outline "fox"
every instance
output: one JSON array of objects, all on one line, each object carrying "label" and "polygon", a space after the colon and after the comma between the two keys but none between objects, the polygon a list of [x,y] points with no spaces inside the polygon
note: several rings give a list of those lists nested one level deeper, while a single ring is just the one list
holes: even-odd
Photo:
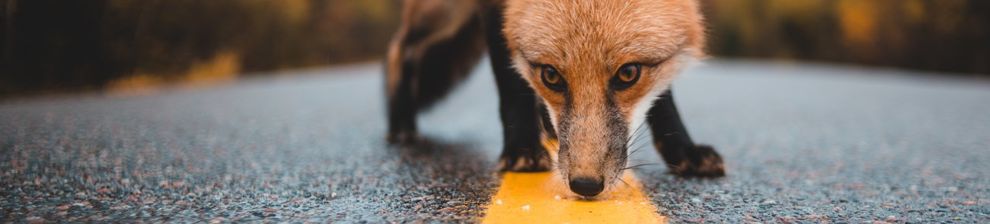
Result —
[{"label": "fox", "polygon": [[402,4],[401,24],[388,44],[385,69],[388,126],[386,140],[393,144],[409,144],[418,141],[416,115],[445,96],[465,77],[487,52],[497,86],[503,143],[496,169],[500,171],[525,172],[553,171],[561,183],[579,198],[594,199],[616,186],[629,162],[630,149],[640,133],[648,129],[653,137],[653,143],[671,174],[683,177],[725,177],[725,170],[721,156],[712,146],[694,143],[688,133],[674,102],[671,84],[683,68],[706,57],[704,19],[696,0],[404,0]]}]

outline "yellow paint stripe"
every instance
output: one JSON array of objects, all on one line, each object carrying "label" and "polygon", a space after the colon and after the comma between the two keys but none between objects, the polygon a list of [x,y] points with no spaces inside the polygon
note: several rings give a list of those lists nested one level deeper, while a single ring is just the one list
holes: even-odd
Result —
[{"label": "yellow paint stripe", "polygon": [[607,195],[607,199],[592,201],[568,199],[566,189],[560,189],[552,174],[548,172],[538,173],[514,173],[510,172],[504,174],[500,188],[489,205],[483,223],[656,223],[666,223],[666,218],[657,214],[654,206],[641,191],[641,185],[630,171],[623,174],[623,179],[629,185],[621,183]]}]

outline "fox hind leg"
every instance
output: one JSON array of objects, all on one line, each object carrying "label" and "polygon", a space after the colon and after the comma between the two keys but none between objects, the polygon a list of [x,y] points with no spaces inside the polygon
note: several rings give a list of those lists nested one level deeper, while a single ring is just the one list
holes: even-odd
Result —
[{"label": "fox hind leg", "polygon": [[389,44],[386,62],[385,78],[388,113],[388,129],[387,140],[392,143],[413,143],[418,139],[416,117],[419,111],[427,108],[448,94],[455,85],[464,79],[480,58],[485,46],[483,33],[481,29],[481,19],[478,14],[478,4],[472,1],[446,0],[404,1],[402,21],[398,30]]}]

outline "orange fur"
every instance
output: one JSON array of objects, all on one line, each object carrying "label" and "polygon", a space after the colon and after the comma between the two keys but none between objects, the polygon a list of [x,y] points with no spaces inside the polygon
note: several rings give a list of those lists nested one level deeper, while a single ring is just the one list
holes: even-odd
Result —
[{"label": "orange fur", "polygon": [[507,0],[505,32],[516,68],[551,107],[563,104],[563,98],[544,87],[540,82],[537,72],[529,63],[553,65],[575,86],[589,88],[581,90],[582,94],[596,94],[605,90],[608,80],[622,64],[633,62],[658,65],[648,67],[643,71],[645,79],[641,80],[631,90],[620,93],[621,108],[628,109],[627,113],[631,116],[633,104],[653,87],[668,85],[681,65],[682,60],[669,60],[680,56],[703,57],[705,38],[702,17],[694,0],[581,1]]}]

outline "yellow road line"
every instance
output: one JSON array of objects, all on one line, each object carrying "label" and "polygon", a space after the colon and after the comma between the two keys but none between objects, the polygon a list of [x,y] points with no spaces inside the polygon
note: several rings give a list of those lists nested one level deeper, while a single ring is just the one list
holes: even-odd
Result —
[{"label": "yellow road line", "polygon": [[626,172],[623,178],[628,185],[620,183],[618,187],[608,195],[608,199],[593,201],[585,201],[565,198],[566,189],[561,189],[550,172],[536,173],[516,173],[508,172],[503,175],[501,186],[488,207],[483,223],[635,223],[666,223],[666,218],[657,214],[654,206],[641,191],[641,185],[631,172]]}]

